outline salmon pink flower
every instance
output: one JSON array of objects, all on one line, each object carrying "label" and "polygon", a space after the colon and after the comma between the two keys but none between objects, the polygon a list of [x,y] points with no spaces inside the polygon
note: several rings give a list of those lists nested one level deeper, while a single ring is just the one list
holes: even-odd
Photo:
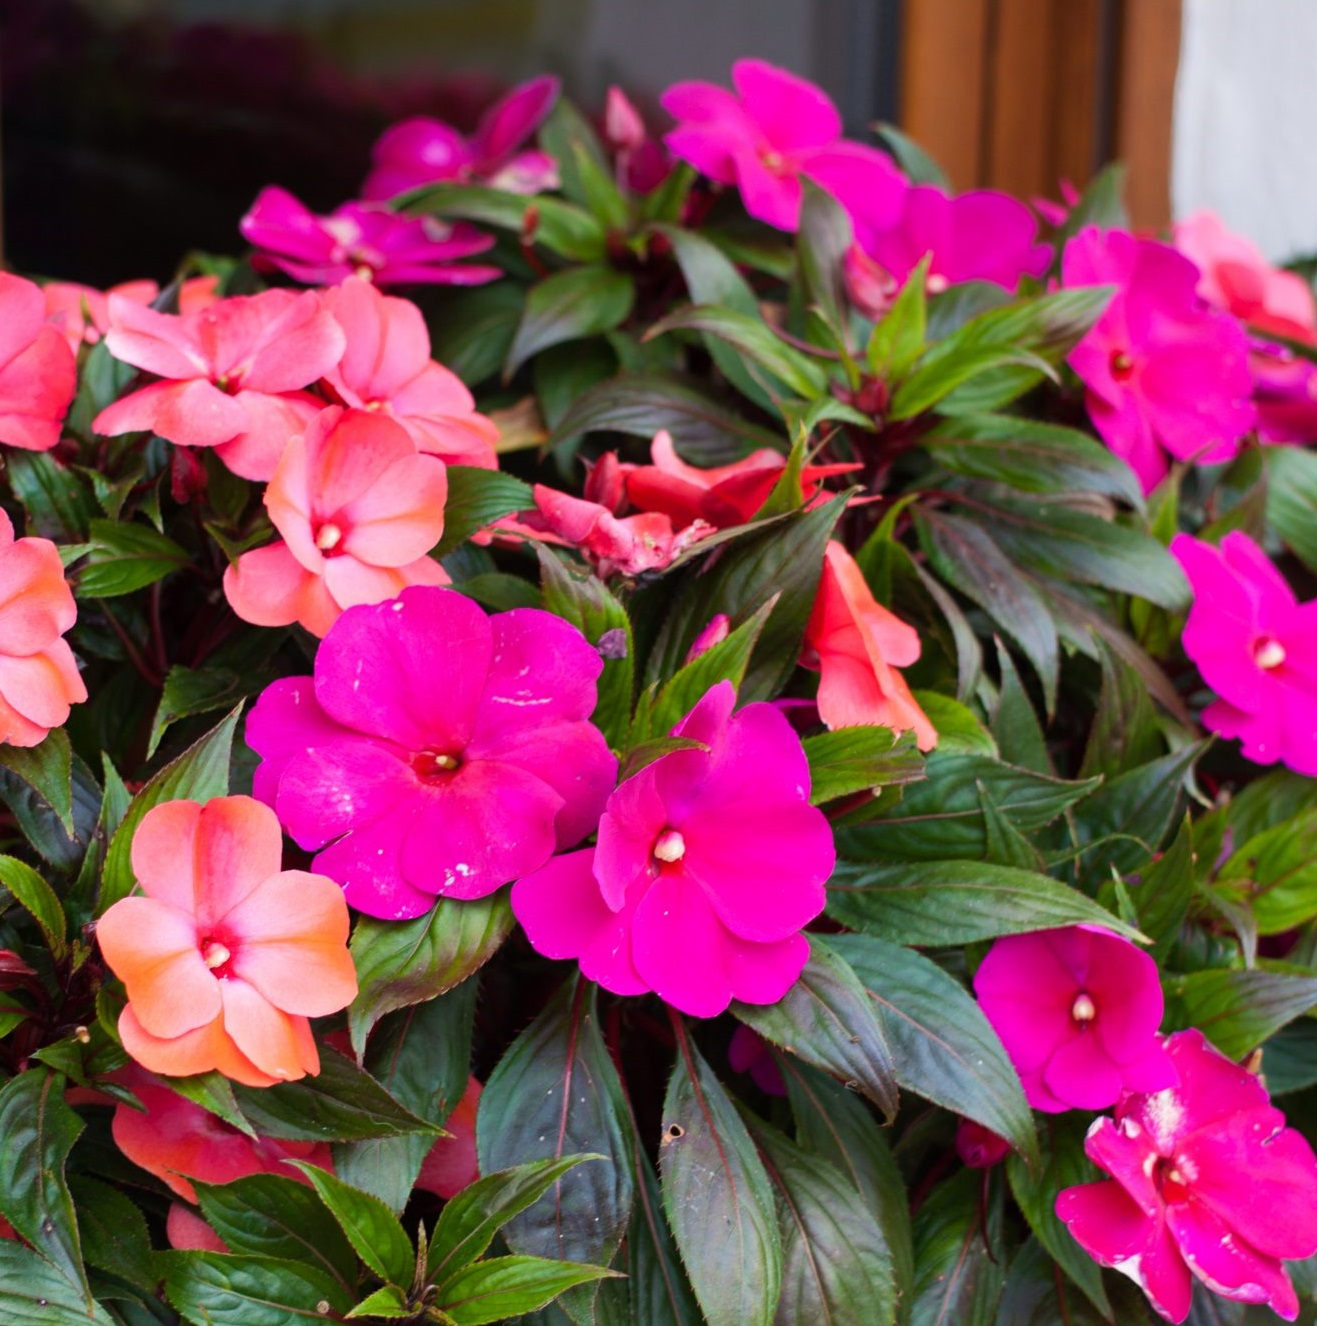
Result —
[{"label": "salmon pink flower", "polygon": [[326,216],[316,215],[283,188],[265,187],[238,225],[242,235],[257,251],[255,265],[266,270],[276,269],[305,284],[335,284],[353,274],[381,285],[416,284],[481,284],[498,278],[503,272],[495,266],[461,265],[460,260],[487,251],[495,241],[465,222],[450,223],[433,217],[407,217],[373,206],[350,201]]},{"label": "salmon pink flower", "polygon": [[583,975],[619,995],[654,991],[672,1007],[707,1018],[725,1010],[732,999],[758,1004],[776,1003],[798,978],[810,954],[802,927],[821,913],[836,854],[827,817],[809,803],[810,771],[799,739],[776,707],[753,703],[734,714],[736,691],[727,680],[711,688],[672,732],[708,748],[675,750],[647,766],[612,792],[599,824],[598,847],[563,855],[517,881],[512,890],[513,909],[535,950],[552,959],[578,959]]},{"label": "salmon pink flower", "polygon": [[186,1202],[196,1204],[197,1196],[192,1180],[208,1184],[221,1184],[259,1173],[272,1173],[309,1184],[301,1171],[283,1161],[293,1159],[333,1171],[331,1153],[327,1144],[264,1138],[254,1139],[168,1087],[164,1082],[135,1068],[118,1076],[145,1109],[138,1109],[124,1103],[117,1104],[110,1128],[117,1146],[128,1159],[155,1176]]},{"label": "salmon pink flower", "polygon": [[159,294],[159,286],[153,279],[124,282],[104,292],[83,284],[52,281],[41,287],[48,322],[62,333],[75,354],[83,344],[95,345],[109,328],[108,296],[114,294],[142,305],[149,305]]},{"label": "salmon pink flower", "polygon": [[840,543],[831,540],[826,548],[821,580],[805,635],[802,664],[820,672],[817,702],[820,719],[831,729],[878,724],[897,731],[914,730],[920,750],[930,750],[937,744],[937,733],[897,669],[915,663],[922,651],[917,632],[876,601],[857,563]]},{"label": "salmon pink flower", "polygon": [[76,390],[76,363],[74,353],[58,329],[46,323],[45,300],[36,284],[9,273],[0,272],[0,442],[27,450],[49,450],[58,442],[62,423]]},{"label": "salmon pink flower", "polygon": [[544,863],[556,848],[571,846],[593,829],[616,776],[616,762],[599,730],[589,722],[603,661],[574,626],[540,609],[520,609],[488,617],[473,601],[452,590],[417,586],[390,603],[351,608],[334,624],[317,653],[314,678],[285,678],[266,689],[248,719],[247,741],[263,758],[254,786],[302,848],[317,850],[315,868],[336,879],[355,909],[387,920],[414,917],[431,909],[437,897],[476,899]]},{"label": "salmon pink flower", "polygon": [[476,1145],[476,1118],[483,1085],[473,1075],[460,1101],[442,1125],[449,1136],[438,1138],[424,1160],[415,1186],[447,1200],[480,1177]]},{"label": "salmon pink flower", "polygon": [[208,1222],[185,1204],[176,1201],[171,1203],[166,1220],[166,1238],[171,1249],[227,1253],[231,1251]]},{"label": "salmon pink flower", "polygon": [[325,303],[345,334],[346,348],[338,365],[326,374],[325,384],[345,406],[382,412],[403,425],[420,451],[436,455],[449,464],[466,464],[494,470],[497,466],[495,447],[500,433],[492,420],[476,412],[472,395],[454,373],[430,359],[430,337],[419,309],[409,301],[384,295],[368,282],[354,276],[324,294]]},{"label": "salmon pink flower", "polygon": [[861,201],[876,224],[891,224],[898,215],[906,181],[888,157],[877,149],[841,139],[841,119],[833,103],[819,87],[759,59],[736,61],[731,70],[736,93],[706,82],[679,82],[661,95],[661,104],[679,123],[664,139],[672,153],[718,183],[738,186],[748,214],[781,230],[794,231],[798,226],[803,193],[802,178],[809,178],[836,196],[848,209]]},{"label": "salmon pink flower", "polygon": [[1183,632],[1183,646],[1206,682],[1219,696],[1201,715],[1206,727],[1226,738],[1240,738],[1244,756],[1260,765],[1281,761],[1299,773],[1317,777],[1317,599],[1300,605],[1285,579],[1249,536],[1237,531],[1226,534],[1219,549],[1185,534],[1177,535],[1169,547],[1190,580],[1195,597]]},{"label": "salmon pink flower", "polygon": [[441,565],[427,555],[442,535],[447,487],[446,467],[438,457],[419,455],[411,438],[400,425],[379,413],[328,407],[313,420],[303,436],[290,439],[263,499],[282,541],[243,554],[224,574],[224,590],[231,607],[242,620],[269,627],[298,622],[315,635],[323,636],[347,607],[394,598],[408,585],[449,583]]},{"label": "salmon pink flower", "polygon": [[240,796],[213,799],[204,806],[186,800],[160,804],[145,815],[133,838],[130,860],[144,895],[118,900],[99,920],[96,933],[105,962],[124,983],[129,998],[117,1024],[125,1050],[150,1072],[179,1077],[214,1070],[243,1083],[261,1087],[319,1072],[319,1056],[307,1019],[340,1011],[356,994],[356,976],[346,945],[349,921],[340,891],[329,879],[302,871],[281,871],[282,837],[276,815],[254,799]]},{"label": "salmon pink flower", "polygon": [[49,540],[31,537],[15,540],[10,518],[0,510],[0,741],[23,747],[34,746],[67,721],[71,705],[87,700],[87,691],[70,648],[63,635],[76,623],[77,611],[56,545]]},{"label": "salmon pink flower", "polygon": [[533,194],[558,186],[557,165],[549,154],[536,150],[517,151],[529,136],[539,127],[557,99],[561,83],[553,76],[543,76],[516,87],[487,111],[470,138],[440,120],[419,116],[394,125],[384,133],[372,148],[372,169],[363,186],[362,197],[367,201],[384,201],[431,183],[476,181],[513,192]]},{"label": "salmon pink flower", "polygon": [[1177,1086],[1155,1092],[1124,1095],[1113,1116],[1099,1118],[1089,1129],[1085,1145],[1089,1158],[1112,1178],[1061,1190],[1056,1200],[1056,1213],[1089,1256],[1135,1280],[1162,1317],[1183,1323],[1191,1308],[1193,1276],[1224,1299],[1266,1305],[1288,1321],[1298,1317],[1299,1302],[1282,1260],[1310,1258],[1317,1250],[1317,1160],[1301,1133],[1287,1126],[1259,1078],[1219,1054],[1196,1028],[1169,1036],[1164,1045],[1180,1080]]},{"label": "salmon pink flower", "polygon": [[1175,1072],[1157,1035],[1164,1004],[1155,961],[1127,940],[1097,927],[1075,926],[1000,938],[995,941],[974,975],[974,987],[983,1012],[999,1036],[1019,1075],[1031,1107],[1057,1113],[1071,1108],[1098,1109],[1114,1104],[1123,1091],[1155,1091],[1175,1084]]},{"label": "salmon pink flower", "polygon": [[1168,473],[1167,452],[1181,460],[1213,465],[1234,459],[1241,439],[1255,424],[1247,338],[1236,319],[1205,308],[1196,292],[1199,275],[1194,265],[1167,244],[1089,226],[1066,245],[1062,267],[1064,286],[1115,285],[1118,291],[1098,321],[1073,350],[1067,360],[1086,386],[1086,403],[1095,427],[1109,447],[1131,465],[1148,492]]},{"label": "salmon pink flower", "polygon": [[110,326],[105,342],[114,357],[158,376],[161,380],[132,393],[104,409],[92,423],[96,432],[110,435],[147,429],[181,446],[215,447],[224,464],[242,477],[265,481],[271,477],[288,438],[301,431],[324,403],[302,391],[338,363],[345,347],[342,331],[314,292],[271,290],[256,295],[227,298],[193,313],[167,315],[114,294],[109,297]]}]

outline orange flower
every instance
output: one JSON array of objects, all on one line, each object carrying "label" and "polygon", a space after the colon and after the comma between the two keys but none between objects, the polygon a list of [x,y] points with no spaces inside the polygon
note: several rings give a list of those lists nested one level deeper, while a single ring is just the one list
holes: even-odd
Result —
[{"label": "orange flower", "polygon": [[0,742],[27,747],[38,744],[55,728],[67,722],[71,704],[87,700],[87,692],[71,650],[62,635],[74,625],[77,613],[56,546],[49,540],[38,538],[15,539],[12,523],[4,512],[0,510]]},{"label": "orange flower", "polygon": [[821,720],[831,729],[875,724],[901,731],[913,729],[921,751],[934,748],[938,735],[896,667],[912,665],[920,655],[920,642],[916,631],[877,603],[857,563],[839,542],[833,541],[827,546],[821,582],[805,637],[804,664],[821,672],[817,700]]},{"label": "orange flower", "polygon": [[464,1094],[443,1125],[447,1134],[436,1141],[424,1161],[415,1185],[447,1200],[480,1177],[476,1145],[476,1118],[483,1085],[471,1075]]},{"label": "orange flower", "polygon": [[329,878],[303,871],[281,871],[282,836],[275,812],[250,797],[215,798],[204,806],[186,800],[161,804],[146,814],[132,841],[132,865],[144,894],[116,902],[98,922],[97,935],[105,961],[124,982],[129,999],[118,1023],[125,1050],[143,1067],[165,1075],[190,1075],[214,1069],[247,1085],[265,1086],[319,1072],[319,1057],[307,1019],[340,1011],[356,994],[355,972],[346,945],[350,918],[341,890]]}]

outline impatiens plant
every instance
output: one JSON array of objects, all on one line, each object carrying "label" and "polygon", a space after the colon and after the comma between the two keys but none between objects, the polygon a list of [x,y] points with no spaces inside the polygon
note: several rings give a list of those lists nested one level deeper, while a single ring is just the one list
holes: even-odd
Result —
[{"label": "impatiens plant", "polygon": [[1056,207],[985,191],[957,195],[899,132],[849,139],[828,97],[790,72],[746,59],[730,81],[670,87],[653,122],[617,87],[592,122],[545,76],[510,91],[469,135],[428,117],[406,120],[379,139],[359,197],[318,216],[270,179],[233,230],[250,254],[193,254],[164,286],[130,271],[113,290],[0,278],[0,1323],[263,1326],[312,1321],[611,1325],[1257,1322],[1317,1313],[1317,752],[1317,317],[1311,289],[1205,215],[1161,237],[1131,232],[1110,171]]}]

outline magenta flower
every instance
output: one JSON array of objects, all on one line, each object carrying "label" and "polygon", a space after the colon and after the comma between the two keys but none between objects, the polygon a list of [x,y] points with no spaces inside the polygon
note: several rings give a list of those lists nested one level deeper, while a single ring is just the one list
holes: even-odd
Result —
[{"label": "magenta flower", "polygon": [[1243,755],[1259,764],[1282,762],[1299,773],[1317,777],[1317,599],[1300,605],[1284,578],[1247,534],[1230,532],[1218,548],[1181,533],[1169,545],[1191,582],[1195,597],[1183,633],[1183,646],[1206,682],[1220,697],[1203,711],[1203,724],[1225,738],[1241,738]]},{"label": "magenta flower", "polygon": [[1317,1251],[1317,1160],[1305,1139],[1286,1124],[1257,1077],[1219,1054],[1196,1028],[1167,1037],[1166,1048],[1179,1077],[1179,1086],[1151,1094],[1126,1095],[1116,1107],[1114,1118],[1098,1118],[1086,1136],[1086,1154],[1112,1178],[1062,1190],[1055,1211],[1090,1257],[1134,1279],[1164,1318],[1182,1323],[1190,1311],[1193,1275],[1225,1299],[1269,1306],[1287,1321],[1297,1317],[1299,1302],[1281,1259],[1305,1259]]},{"label": "magenta flower", "polygon": [[788,1096],[788,1090],[769,1043],[749,1027],[741,1023],[734,1030],[728,1046],[728,1065],[735,1072],[749,1074],[755,1083],[765,1094],[782,1097]]},{"label": "magenta flower", "polygon": [[671,752],[652,763],[612,792],[600,822],[597,847],[557,857],[543,868],[518,880],[512,892],[513,910],[535,949],[549,958],[578,959],[584,975],[620,995],[654,991],[673,1007],[696,1016],[715,1016],[733,1000],[770,1005],[783,997],[808,961],[809,943],[800,929],[820,913],[836,856],[830,827],[823,813],[809,804],[809,768],[799,739],[773,705],[755,702],[734,714],[735,690],[726,680],[711,689],[672,731],[709,747]]},{"label": "magenta flower", "polygon": [[717,182],[738,187],[749,215],[783,230],[794,231],[798,226],[803,191],[801,177],[808,177],[833,194],[849,209],[862,202],[877,224],[891,224],[898,215],[906,181],[888,157],[877,149],[841,139],[841,119],[833,103],[818,86],[761,60],[736,61],[731,70],[736,93],[706,82],[678,83],[664,92],[659,102],[680,123],[664,138],[671,152]]},{"label": "magenta flower", "polygon": [[1156,1033],[1163,1013],[1163,999],[1155,961],[1128,941],[1098,927],[1075,926],[996,939],[977,971],[973,982],[982,1010],[998,1035],[1019,1074],[1030,1106],[1050,1113],[1072,1108],[1099,1109],[1113,1104],[1124,1090],[1157,1090],[1174,1084],[1175,1073]]},{"label": "magenta flower", "polygon": [[247,742],[264,758],[255,775],[254,794],[275,808],[288,833],[305,849],[318,851],[313,869],[338,881],[354,909],[394,920],[421,915],[441,896],[473,900],[544,864],[555,850],[572,846],[594,828],[616,776],[616,762],[600,732],[590,722],[602,660],[574,626],[542,610],[520,609],[489,617],[472,601],[452,590],[414,586],[389,603],[349,608],[334,624],[317,653],[314,678],[283,678],[266,689],[248,719]]},{"label": "magenta flower", "polygon": [[1064,286],[1115,285],[1118,291],[1098,321],[1073,350],[1068,361],[1086,387],[1086,402],[1092,421],[1109,447],[1128,462],[1150,492],[1169,471],[1165,452],[1181,460],[1216,465],[1236,456],[1240,440],[1255,424],[1247,337],[1235,318],[1207,309],[1195,290],[1200,276],[1194,265],[1168,245],[1122,232],[1087,227],[1066,245],[1062,264]]},{"label": "magenta flower", "polygon": [[110,327],[104,339],[112,356],[161,378],[103,409],[93,422],[94,431],[108,436],[147,429],[180,446],[213,447],[229,469],[248,479],[269,480],[290,436],[301,433],[324,403],[303,391],[337,363],[344,352],[345,336],[316,293],[272,290],[255,295],[227,298],[192,313],[171,316],[112,293],[109,298]]},{"label": "magenta flower", "polygon": [[1011,1145],[1003,1138],[970,1118],[961,1118],[958,1123],[954,1141],[956,1151],[963,1164],[970,1168],[983,1169],[991,1168],[1007,1157]]},{"label": "magenta flower", "polygon": [[543,75],[513,89],[484,114],[473,136],[467,137],[443,121],[418,116],[391,126],[377,141],[372,150],[372,168],[361,190],[365,201],[384,201],[430,183],[475,181],[512,192],[534,194],[557,186],[557,163],[541,150],[518,150],[549,114],[561,88],[558,78]]},{"label": "magenta flower", "polygon": [[496,279],[502,272],[495,266],[463,265],[459,261],[492,248],[494,239],[464,222],[451,223],[432,217],[405,217],[376,206],[347,202],[327,216],[318,216],[285,190],[271,186],[263,189],[238,226],[244,238],[257,250],[256,265],[267,270],[277,269],[305,284],[335,284],[354,274],[380,285],[417,284],[477,285]]},{"label": "magenta flower", "polygon": [[892,221],[884,221],[885,198],[874,216],[871,201],[863,196],[851,204],[856,241],[864,255],[876,262],[898,288],[924,256],[930,257],[927,287],[934,294],[954,284],[972,280],[989,281],[1014,292],[1023,275],[1040,276],[1048,267],[1053,252],[1049,245],[1037,243],[1037,221],[1028,207],[1008,195],[986,189],[953,197],[930,185],[905,189],[899,214]]}]

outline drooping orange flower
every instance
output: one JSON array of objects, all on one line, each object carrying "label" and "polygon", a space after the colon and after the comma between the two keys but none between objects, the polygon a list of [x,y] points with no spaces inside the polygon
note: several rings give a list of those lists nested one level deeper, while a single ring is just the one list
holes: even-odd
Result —
[{"label": "drooping orange flower", "polygon": [[938,735],[897,668],[913,664],[921,654],[917,632],[876,601],[857,563],[841,544],[831,540],[826,550],[821,582],[806,633],[803,663],[820,671],[817,701],[820,717],[829,728],[874,725],[915,732],[919,748],[926,751],[935,747]]},{"label": "drooping orange flower", "polygon": [[40,743],[52,729],[64,725],[72,704],[87,700],[87,692],[71,650],[62,636],[73,626],[78,612],[55,544],[41,538],[15,539],[11,520],[0,510],[0,742],[27,747]]},{"label": "drooping orange flower", "polygon": [[132,865],[144,894],[117,901],[100,919],[96,932],[105,960],[125,985],[129,999],[118,1023],[125,1050],[143,1067],[164,1075],[189,1075],[214,1069],[246,1085],[265,1086],[319,1072],[319,1055],[307,1020],[343,1009],[356,994],[356,976],[346,945],[350,918],[340,888],[328,878],[302,871],[281,871],[282,837],[276,814],[248,796],[216,798],[204,806],[188,801],[166,802],[147,813],[132,842]]}]

